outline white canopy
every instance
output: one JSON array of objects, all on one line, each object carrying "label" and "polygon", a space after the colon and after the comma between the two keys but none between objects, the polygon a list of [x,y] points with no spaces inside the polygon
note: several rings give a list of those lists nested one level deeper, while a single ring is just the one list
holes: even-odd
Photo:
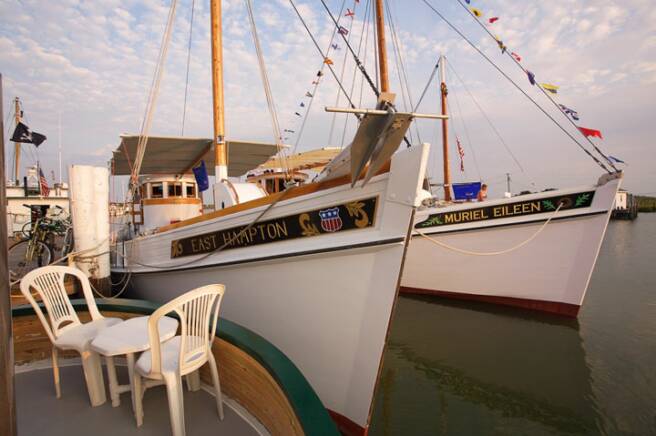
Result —
[{"label": "white canopy", "polygon": [[[179,175],[187,173],[203,159],[209,175],[214,175],[215,166],[214,153],[212,146],[212,139],[204,138],[149,136],[140,174],[160,175]],[[228,176],[237,177],[258,166],[265,162],[279,150],[276,144],[227,140],[226,144],[228,153]],[[130,175],[136,153],[139,135],[121,135],[121,142],[118,147],[113,153],[113,174],[118,175]]]}]

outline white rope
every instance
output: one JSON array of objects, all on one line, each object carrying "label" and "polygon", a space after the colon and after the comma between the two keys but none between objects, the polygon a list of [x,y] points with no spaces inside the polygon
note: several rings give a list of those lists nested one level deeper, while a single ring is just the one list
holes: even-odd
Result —
[{"label": "white rope", "polygon": [[530,242],[538,236],[542,232],[555,216],[562,206],[563,203],[560,203],[554,212],[547,220],[532,236],[520,243],[510,248],[498,251],[488,252],[475,252],[455,247],[439,241],[416,229],[415,228],[415,233],[425,238],[429,241],[437,245],[450,250],[463,254],[477,256],[492,256],[506,254],[522,247]]},{"label": "white rope", "polygon": [[285,151],[282,144],[282,139],[278,117],[269,81],[265,63],[257,31],[252,4],[252,0],[245,0],[248,12],[252,35],[258,60],[261,77],[266,97],[268,107],[274,132],[275,140],[282,168],[285,173],[289,175],[289,168]]},{"label": "white rope", "polygon": [[158,60],[150,90],[146,110],[142,124],[137,148],[135,160],[131,176],[132,190],[129,191],[133,193],[137,185],[137,178],[140,172],[148,140],[149,131],[151,126],[161,81],[163,74],[165,61],[167,54],[172,33],[174,17],[177,4],[177,0],[172,0],[167,22],[160,49]]}]

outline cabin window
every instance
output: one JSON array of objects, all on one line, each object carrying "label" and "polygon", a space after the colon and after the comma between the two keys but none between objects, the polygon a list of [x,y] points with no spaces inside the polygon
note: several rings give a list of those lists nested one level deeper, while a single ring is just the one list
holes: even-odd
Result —
[{"label": "cabin window", "polygon": [[163,198],[163,183],[159,182],[160,183],[152,183],[151,186],[151,194],[150,198]]},{"label": "cabin window", "polygon": [[182,197],[182,183],[178,182],[168,182],[168,197]]},{"label": "cabin window", "polygon": [[195,198],[196,196],[196,192],[195,194],[196,188],[194,184],[187,183],[189,184],[186,184],[186,197],[189,198]]}]

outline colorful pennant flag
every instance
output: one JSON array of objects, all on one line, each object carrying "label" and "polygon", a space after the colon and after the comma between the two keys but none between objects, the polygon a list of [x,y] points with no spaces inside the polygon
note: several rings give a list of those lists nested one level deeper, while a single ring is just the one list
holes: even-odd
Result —
[{"label": "colorful pennant flag", "polygon": [[295,133],[295,131],[290,129],[284,129],[284,132],[291,133]]},{"label": "colorful pennant flag", "polygon": [[314,85],[318,85],[319,82],[317,80],[313,80],[315,81],[312,81],[313,86]]},{"label": "colorful pennant flag", "polygon": [[521,62],[521,58],[517,53],[513,52],[511,52],[511,56],[518,62]]},{"label": "colorful pennant flag", "polygon": [[602,134],[599,130],[582,127],[578,127],[578,128],[584,136],[589,137],[597,137],[601,139],[603,139]]},{"label": "colorful pennant flag", "polygon": [[308,91],[307,90],[305,96],[311,98],[313,97],[313,94]]},{"label": "colorful pennant flag", "polygon": [[323,75],[323,73],[320,69],[317,73],[317,77],[322,77]]},{"label": "colorful pennant flag", "polygon": [[295,112],[295,115],[301,117],[301,114],[299,112]]},{"label": "colorful pennant flag", "polygon": [[535,85],[536,83],[535,79],[535,75],[530,71],[526,70],[527,75],[530,83],[531,85]]},{"label": "colorful pennant flag", "polygon": [[488,21],[491,25],[492,24],[499,20],[499,17],[492,17],[488,19]]},{"label": "colorful pennant flag", "polygon": [[345,36],[348,35],[349,31],[345,28],[343,26],[339,26],[338,33]]},{"label": "colorful pennant flag", "polygon": [[331,44],[331,47],[335,50],[339,50],[342,48],[337,44]]},{"label": "colorful pennant flag", "polygon": [[507,48],[503,42],[499,37],[495,35],[494,37],[497,43],[503,54],[506,52]]},{"label": "colorful pennant flag", "polygon": [[465,0],[466,3],[469,4],[471,3],[471,0]]},{"label": "colorful pennant flag", "polygon": [[608,157],[610,161],[614,163],[618,163],[625,164],[625,162],[624,161],[613,156],[609,155]]},{"label": "colorful pennant flag", "polygon": [[332,60],[329,58],[327,56],[324,60],[324,63],[327,65],[332,65],[334,64]]},{"label": "colorful pennant flag", "polygon": [[302,101],[299,106],[301,107],[305,107],[305,105]]},{"label": "colorful pennant flag", "polygon": [[554,85],[546,83],[540,83],[541,87],[547,91],[548,91],[554,94],[557,94],[559,87],[559,86]]},{"label": "colorful pennant flag", "polygon": [[353,18],[354,16],[354,12],[352,11],[348,8],[347,7],[347,12],[345,13],[345,17],[349,17]]},{"label": "colorful pennant flag", "polygon": [[566,105],[560,104],[559,103],[559,107],[568,115],[572,117],[572,119],[578,121],[579,119],[578,113],[574,110],[565,106]]},{"label": "colorful pennant flag", "polygon": [[475,17],[479,18],[483,15],[482,11],[474,7],[470,7],[470,9],[472,13]]}]

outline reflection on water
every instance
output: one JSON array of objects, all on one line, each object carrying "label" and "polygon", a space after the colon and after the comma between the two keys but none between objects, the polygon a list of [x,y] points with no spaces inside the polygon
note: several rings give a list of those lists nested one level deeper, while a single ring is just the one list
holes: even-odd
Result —
[{"label": "reflection on water", "polygon": [[574,320],[470,302],[462,303],[428,297],[402,297],[397,306],[374,407],[371,435],[423,434],[440,435],[479,435],[524,434],[531,435],[656,434],[656,281],[651,270],[656,264],[656,215],[643,214],[636,222],[614,222],[610,225],[585,303],[578,320]]}]

